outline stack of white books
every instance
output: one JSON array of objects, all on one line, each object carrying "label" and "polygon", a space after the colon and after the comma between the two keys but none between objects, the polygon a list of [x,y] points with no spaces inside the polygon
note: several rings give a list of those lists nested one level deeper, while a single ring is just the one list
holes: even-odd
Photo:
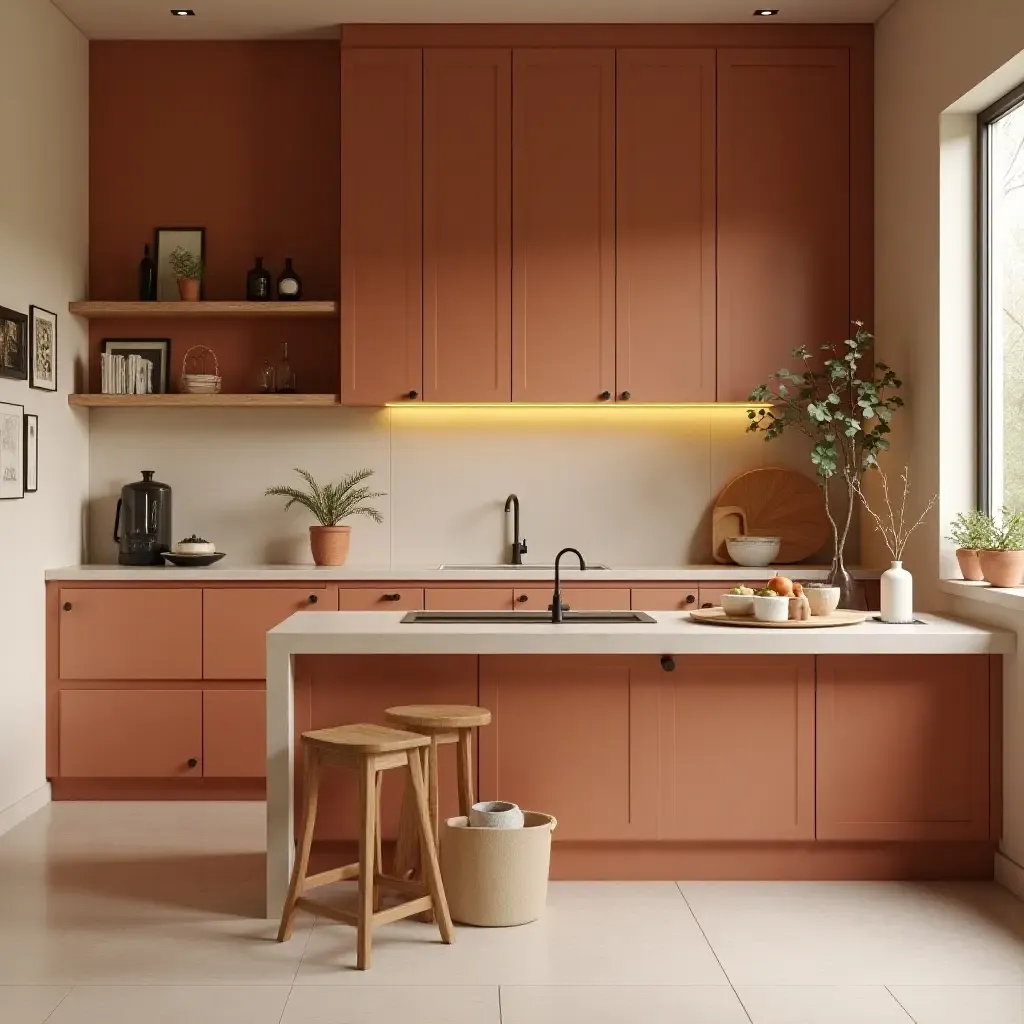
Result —
[{"label": "stack of white books", "polygon": [[130,395],[153,394],[152,379],[153,363],[140,355],[101,354],[101,386],[103,394]]}]

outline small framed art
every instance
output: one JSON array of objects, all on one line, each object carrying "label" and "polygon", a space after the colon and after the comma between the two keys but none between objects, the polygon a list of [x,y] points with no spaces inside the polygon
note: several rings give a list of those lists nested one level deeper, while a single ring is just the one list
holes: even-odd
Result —
[{"label": "small framed art", "polygon": [[[201,227],[171,227],[155,229],[155,259],[157,271],[157,301],[179,301],[180,297],[177,282],[170,264],[170,257],[176,248],[180,247],[196,255],[205,263],[205,229]],[[200,289],[200,299],[204,298],[201,284]]]},{"label": "small framed art", "polygon": [[0,500],[24,498],[25,491],[24,407],[19,404],[0,402]]},{"label": "small framed art", "polygon": [[38,416],[34,414],[25,414],[24,433],[24,451],[25,455],[24,488],[26,493],[35,493],[38,489]]},{"label": "small framed art", "polygon": [[22,313],[0,306],[0,377],[24,380],[27,376],[27,316]]},{"label": "small framed art", "polygon": [[52,392],[57,390],[57,315],[40,307],[34,305],[29,307],[29,387]]},{"label": "small framed art", "polygon": [[[151,375],[148,380],[149,394],[164,394],[168,391],[170,338],[108,338],[102,340],[101,351],[103,355],[114,355],[126,357],[138,356],[152,364]],[[103,393],[142,393],[133,387],[131,392],[114,381],[108,381],[109,386],[103,388]]]}]

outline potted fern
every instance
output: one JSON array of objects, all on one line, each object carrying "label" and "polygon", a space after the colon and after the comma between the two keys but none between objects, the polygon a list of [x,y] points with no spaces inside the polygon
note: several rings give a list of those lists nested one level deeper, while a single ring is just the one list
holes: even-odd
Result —
[{"label": "potted fern", "polygon": [[993,520],[980,510],[972,510],[966,513],[959,513],[950,526],[950,535],[948,539],[956,545],[956,555],[959,567],[965,580],[979,582],[984,579],[979,560],[980,551],[989,547],[993,537]]},{"label": "potted fern", "polygon": [[1021,586],[1024,575],[1024,512],[1015,512],[1004,506],[1000,511],[999,520],[991,519],[991,537],[979,553],[979,562],[984,578],[991,586],[1001,588]]},{"label": "potted fern", "polygon": [[169,257],[169,265],[177,281],[180,299],[184,301],[197,301],[200,296],[200,289],[204,268],[201,256],[179,245],[171,253]]},{"label": "potted fern", "polygon": [[318,484],[309,471],[296,467],[295,471],[301,476],[308,486],[307,490],[286,486],[275,486],[266,489],[265,496],[287,497],[286,509],[297,503],[308,509],[320,524],[309,527],[311,552],[315,563],[321,566],[339,566],[345,563],[349,551],[351,526],[339,525],[343,520],[356,515],[365,516],[378,524],[383,522],[383,515],[366,501],[384,496],[384,492],[374,492],[362,483],[373,475],[373,470],[363,469],[348,475],[336,484]]}]

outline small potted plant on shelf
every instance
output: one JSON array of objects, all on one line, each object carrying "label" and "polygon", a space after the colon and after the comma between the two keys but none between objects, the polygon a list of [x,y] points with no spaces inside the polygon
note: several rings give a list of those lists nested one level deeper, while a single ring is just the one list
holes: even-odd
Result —
[{"label": "small potted plant on shelf", "polygon": [[285,486],[270,487],[265,492],[266,496],[287,497],[286,509],[297,503],[307,508],[321,524],[309,527],[311,552],[315,563],[321,566],[339,566],[345,563],[349,551],[351,526],[339,525],[344,519],[360,514],[379,524],[383,522],[383,517],[377,509],[365,503],[371,499],[385,496],[385,492],[372,492],[367,486],[359,486],[373,474],[373,470],[363,469],[349,475],[336,484],[318,484],[308,470],[294,469],[307,482],[308,490]]},{"label": "small potted plant on shelf", "polygon": [[968,581],[978,582],[984,579],[979,559],[979,551],[990,547],[993,537],[993,520],[980,510],[972,510],[966,513],[959,513],[950,526],[950,535],[948,539],[956,545],[956,556],[963,578]]},{"label": "small potted plant on shelf", "polygon": [[1024,575],[1024,513],[1013,511],[1005,506],[1000,511],[999,520],[991,519],[991,537],[979,554],[979,561],[984,578],[991,586],[1000,588],[1021,586]]},{"label": "small potted plant on shelf", "polygon": [[172,271],[177,281],[181,301],[195,301],[199,300],[201,281],[204,269],[202,258],[197,254],[178,245],[170,254],[169,263]]}]

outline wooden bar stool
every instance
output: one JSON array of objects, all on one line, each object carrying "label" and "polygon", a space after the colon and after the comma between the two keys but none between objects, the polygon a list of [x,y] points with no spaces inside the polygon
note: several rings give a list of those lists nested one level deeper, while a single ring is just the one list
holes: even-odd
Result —
[{"label": "wooden bar stool", "polygon": [[[491,714],[489,710],[475,706],[449,705],[413,705],[388,708],[385,712],[386,721],[394,725],[429,738],[426,777],[429,811],[436,852],[440,842],[438,762],[438,748],[442,745],[458,743],[457,762],[459,813],[467,817],[474,802],[472,739],[473,729],[490,724]],[[408,879],[417,873],[419,846],[415,829],[415,794],[407,787],[401,815],[393,874],[399,878]]]},{"label": "wooden bar stool", "polygon": [[[424,780],[425,756],[431,740],[427,736],[378,725],[357,724],[303,733],[302,740],[305,757],[305,805],[300,844],[278,934],[279,943],[290,939],[295,909],[300,908],[357,927],[357,968],[367,970],[370,964],[372,931],[374,927],[426,912],[434,912],[443,942],[453,942],[453,929],[441,879]],[[314,831],[321,768],[327,763],[360,771],[360,833],[358,862],[312,875],[306,875]],[[379,782],[382,771],[407,766],[415,814],[413,827],[420,846],[424,881],[416,882],[384,875],[381,869],[379,807]],[[358,909],[354,912],[338,909],[306,898],[305,893],[321,886],[358,877]],[[379,888],[394,890],[411,899],[379,911]]]}]

